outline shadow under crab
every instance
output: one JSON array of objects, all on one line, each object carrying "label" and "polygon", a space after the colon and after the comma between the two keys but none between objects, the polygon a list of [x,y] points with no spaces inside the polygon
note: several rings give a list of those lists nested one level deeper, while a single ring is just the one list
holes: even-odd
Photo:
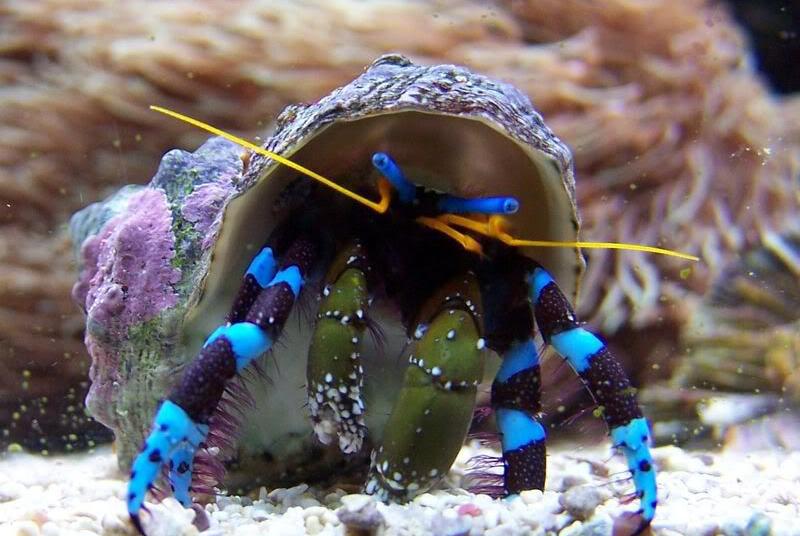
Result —
[{"label": "shadow under crab", "polygon": [[[451,413],[425,410],[424,415],[443,420],[434,433],[444,433],[448,414],[460,423],[445,441],[457,450],[470,423],[484,358],[468,366],[464,360],[449,361],[457,328],[474,325],[462,353],[492,349],[505,357],[491,390],[503,443],[505,473],[494,479],[500,495],[544,485],[544,430],[535,418],[539,410],[539,363],[533,335],[533,302],[542,337],[571,363],[600,403],[615,444],[624,449],[648,523],[655,509],[655,481],[647,445],[648,432],[625,374],[597,337],[580,328],[571,307],[584,263],[576,249],[514,249],[489,239],[484,260],[442,234],[442,199],[513,198],[520,209],[503,221],[525,235],[553,241],[575,242],[578,228],[570,153],[516,89],[453,66],[419,67],[398,56],[380,58],[358,79],[311,106],[289,108],[281,115],[266,148],[308,168],[320,170],[347,189],[374,197],[378,176],[369,163],[385,150],[397,158],[419,196],[379,217],[265,157],[248,155],[222,140],[212,140],[193,155],[170,153],[149,187],[125,190],[105,203],[88,208],[73,219],[73,231],[83,245],[84,270],[73,294],[87,308],[87,344],[94,359],[88,405],[97,417],[117,432],[121,463],[127,466],[161,397],[170,393],[158,412],[155,426],[133,466],[128,503],[133,521],[160,464],[169,461],[171,483],[179,500],[187,501],[194,450],[201,448],[195,461],[216,465],[234,441],[237,462],[262,475],[263,459],[297,462],[312,440],[304,413],[303,360],[326,315],[349,329],[354,317],[337,309],[318,314],[316,329],[300,309],[290,313],[292,304],[326,288],[342,274],[321,278],[330,259],[349,259],[341,244],[360,239],[373,256],[379,291],[369,291],[370,319],[383,333],[360,351],[374,361],[363,365],[366,430],[375,449],[367,490],[388,499],[418,492],[418,479],[405,487],[391,465],[433,458],[422,485],[431,485],[448,468],[456,452],[441,455],[430,435],[414,441],[396,435],[413,423],[398,415],[418,402],[408,391],[424,381],[434,404],[449,405]],[[216,406],[224,392],[228,401],[243,397],[242,387],[224,382],[275,342],[268,382],[253,390],[254,408]],[[218,475],[197,469],[191,489],[208,489]],[[487,310],[484,342],[479,301]],[[429,364],[413,352],[418,344]],[[313,384],[308,401],[314,413]],[[365,279],[372,268],[359,268]],[[181,374],[175,373],[197,354]]]}]

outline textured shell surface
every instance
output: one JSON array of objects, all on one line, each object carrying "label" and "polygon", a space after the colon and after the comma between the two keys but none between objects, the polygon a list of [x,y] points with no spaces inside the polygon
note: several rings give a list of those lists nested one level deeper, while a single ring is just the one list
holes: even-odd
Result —
[{"label": "textured shell surface", "polygon": [[[76,214],[70,224],[81,270],[72,295],[86,313],[86,344],[92,358],[91,387],[86,403],[92,415],[116,433],[120,465],[128,466],[151,422],[156,406],[179,377],[181,367],[195,356],[204,339],[223,320],[249,261],[281,220],[281,201],[298,174],[268,158],[254,155],[245,167],[240,147],[221,138],[212,138],[192,153],[174,149],[165,155],[154,178],[145,186],[130,186]],[[579,228],[571,153],[544,123],[526,96],[511,86],[451,65],[421,66],[393,54],[377,59],[362,75],[313,104],[290,106],[279,117],[264,146],[351,188],[376,182],[369,158],[376,151],[390,152],[416,184],[462,196],[512,195],[520,199],[520,211],[510,218],[516,234],[524,238],[577,241]],[[239,459],[284,460],[309,450],[310,426],[304,411],[303,377],[310,331],[308,317],[296,311],[287,323],[287,332],[264,365],[269,380],[249,383],[255,402],[245,417],[238,444]],[[372,406],[370,430],[379,433],[389,400],[404,364],[395,359],[382,364],[366,359],[366,396]],[[577,249],[529,249],[523,250],[551,271],[567,294],[575,296],[584,264]],[[398,355],[406,337],[396,312],[380,309],[375,318],[385,331],[388,355]]]}]

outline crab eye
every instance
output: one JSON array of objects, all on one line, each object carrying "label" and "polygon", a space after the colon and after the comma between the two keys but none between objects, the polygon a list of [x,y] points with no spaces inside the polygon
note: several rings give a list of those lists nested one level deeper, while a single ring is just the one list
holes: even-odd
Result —
[{"label": "crab eye", "polygon": [[511,214],[516,213],[519,209],[519,202],[516,198],[510,197],[506,199],[506,200],[503,206],[504,212],[506,214]]}]

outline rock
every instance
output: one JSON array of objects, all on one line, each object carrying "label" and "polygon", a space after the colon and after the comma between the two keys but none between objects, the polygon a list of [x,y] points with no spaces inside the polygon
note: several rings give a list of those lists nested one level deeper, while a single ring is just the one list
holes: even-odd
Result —
[{"label": "rock", "polygon": [[772,522],[770,518],[763,513],[757,512],[749,520],[745,529],[745,536],[769,536],[772,532]]},{"label": "rock", "polygon": [[32,521],[19,521],[13,525],[12,530],[12,534],[16,536],[39,536],[41,533],[38,525]]},{"label": "rock", "polygon": [[447,510],[443,512],[437,512],[432,518],[430,528],[432,533],[438,536],[466,536],[470,532],[472,525],[469,516],[462,516],[458,515],[452,510]]},{"label": "rock", "polygon": [[370,498],[369,502],[363,505],[357,510],[353,510],[346,506],[343,507],[336,512],[339,519],[346,527],[348,531],[369,531],[369,533],[375,533],[385,522],[383,515],[377,510],[375,502]]},{"label": "rock", "polygon": [[604,502],[604,498],[600,492],[596,487],[588,486],[582,486],[568,489],[559,499],[559,503],[573,518],[584,521],[591,517],[598,505]]}]

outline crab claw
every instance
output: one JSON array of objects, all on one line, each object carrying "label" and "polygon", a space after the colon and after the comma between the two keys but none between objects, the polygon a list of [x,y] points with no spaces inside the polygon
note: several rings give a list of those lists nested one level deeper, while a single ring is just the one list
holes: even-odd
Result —
[{"label": "crab claw", "polygon": [[191,460],[208,433],[208,425],[195,423],[182,408],[170,400],[166,400],[161,406],[156,416],[153,430],[145,442],[141,451],[133,463],[126,500],[131,521],[140,533],[144,535],[139,515],[147,491],[151,489],[162,465],[168,462],[170,467],[170,482],[174,488],[175,495],[184,506],[190,504],[191,500],[188,495],[191,478]]}]

